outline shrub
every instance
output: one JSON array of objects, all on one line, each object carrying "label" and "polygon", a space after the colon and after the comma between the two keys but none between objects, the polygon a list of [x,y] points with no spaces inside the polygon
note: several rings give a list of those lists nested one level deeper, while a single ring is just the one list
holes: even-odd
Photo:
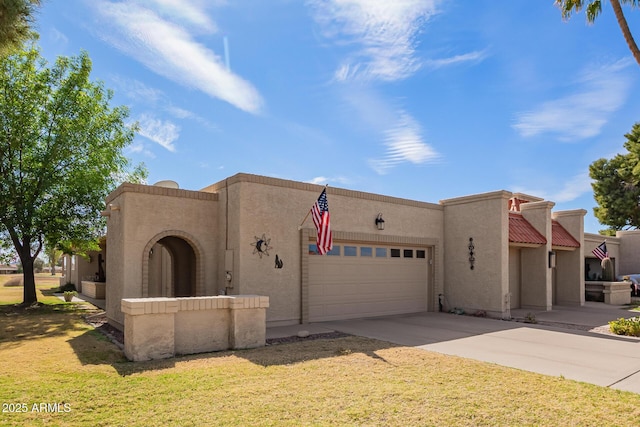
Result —
[{"label": "shrub", "polygon": [[609,322],[610,330],[615,334],[620,335],[633,336],[640,337],[640,317],[628,318],[630,319],[620,318],[617,320]]},{"label": "shrub", "polygon": [[60,286],[59,291],[62,292],[72,291],[76,291],[76,288],[74,284],[70,282],[68,282],[64,285]]}]

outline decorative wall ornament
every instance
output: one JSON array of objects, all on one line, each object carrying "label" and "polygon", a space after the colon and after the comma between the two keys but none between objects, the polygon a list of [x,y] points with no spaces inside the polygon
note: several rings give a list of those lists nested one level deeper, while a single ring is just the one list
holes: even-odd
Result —
[{"label": "decorative wall ornament", "polygon": [[472,236],[471,238],[470,236],[468,245],[469,253],[469,257],[470,269],[473,270],[474,268],[475,258],[474,256],[475,254],[474,249],[475,251],[475,247]]},{"label": "decorative wall ornament", "polygon": [[283,268],[283,260],[280,258],[279,258],[278,254],[276,254],[275,259],[275,267],[276,269],[280,269]]},{"label": "decorative wall ornament", "polygon": [[385,229],[385,221],[382,217],[382,213],[378,213],[378,214],[375,220],[375,224],[378,230],[382,230],[381,231]]},{"label": "decorative wall ornament", "polygon": [[269,256],[269,250],[273,248],[270,245],[270,238],[267,238],[265,234],[260,237],[254,235],[255,241],[250,244],[254,249],[252,254],[258,254],[261,259],[263,255]]}]

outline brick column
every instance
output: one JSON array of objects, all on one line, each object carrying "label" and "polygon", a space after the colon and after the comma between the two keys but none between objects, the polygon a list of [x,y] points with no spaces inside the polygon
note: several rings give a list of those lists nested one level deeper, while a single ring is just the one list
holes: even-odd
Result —
[{"label": "brick column", "polygon": [[266,341],[266,310],[269,306],[269,297],[265,296],[249,295],[231,296],[229,305],[231,317],[229,334],[230,340],[230,347],[233,349],[243,349],[260,347],[265,345]]},{"label": "brick column", "polygon": [[124,351],[127,358],[133,361],[141,361],[173,357],[175,353],[174,342],[175,331],[174,320],[175,314],[178,310],[178,300],[171,298],[134,298],[121,300],[121,310],[124,314]]}]

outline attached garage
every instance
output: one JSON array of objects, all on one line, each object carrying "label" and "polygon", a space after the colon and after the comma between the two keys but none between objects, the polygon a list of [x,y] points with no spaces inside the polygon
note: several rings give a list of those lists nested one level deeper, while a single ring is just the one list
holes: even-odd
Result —
[{"label": "attached garage", "polygon": [[428,306],[431,248],[396,245],[371,244],[358,242],[334,241],[334,247],[331,253],[324,256],[316,254],[315,245],[309,243],[308,270],[308,305],[309,321],[324,321],[408,313],[427,311]]}]

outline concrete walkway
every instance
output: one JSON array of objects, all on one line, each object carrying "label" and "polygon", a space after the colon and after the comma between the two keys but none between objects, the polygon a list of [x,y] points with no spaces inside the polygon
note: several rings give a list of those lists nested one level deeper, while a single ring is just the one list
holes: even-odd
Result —
[{"label": "concrete walkway", "polygon": [[315,334],[336,331],[377,339],[395,344],[478,360],[552,376],[557,376],[607,387],[640,393],[640,339],[602,333],[608,329],[608,321],[624,317],[640,316],[640,312],[633,312],[618,306],[611,306],[600,303],[587,302],[584,307],[554,307],[554,311],[541,311],[515,310],[511,313],[514,320],[535,316],[536,324],[481,318],[443,313],[426,313],[365,319],[326,322],[266,329],[268,339],[295,335],[302,330]]},{"label": "concrete walkway", "polygon": [[[106,299],[95,299],[80,293],[73,297],[72,302],[77,303],[86,302],[90,303],[99,309],[104,310],[106,305],[105,306]],[[58,297],[61,301],[65,301],[63,293],[54,293],[54,295]]]}]

